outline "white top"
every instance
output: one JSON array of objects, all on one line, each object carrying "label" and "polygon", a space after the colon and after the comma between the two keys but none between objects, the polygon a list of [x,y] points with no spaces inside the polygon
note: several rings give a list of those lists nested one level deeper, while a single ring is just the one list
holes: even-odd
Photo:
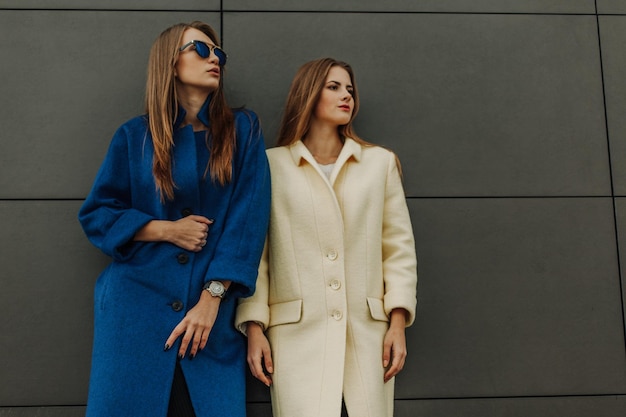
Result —
[{"label": "white top", "polygon": [[327,177],[330,181],[330,177],[333,170],[335,166],[335,163],[327,164],[326,165],[317,163],[322,171]]}]

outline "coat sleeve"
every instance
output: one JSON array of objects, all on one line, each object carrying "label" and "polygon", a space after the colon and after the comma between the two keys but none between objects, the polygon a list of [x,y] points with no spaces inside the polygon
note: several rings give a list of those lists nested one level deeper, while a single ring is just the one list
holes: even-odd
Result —
[{"label": "coat sleeve", "polygon": [[91,190],[79,212],[79,220],[88,239],[104,253],[121,262],[129,260],[138,247],[140,243],[131,241],[136,232],[154,218],[132,207],[128,141],[129,132],[123,125],[114,135],[105,159],[98,172]]},{"label": "coat sleeve", "polygon": [[236,297],[245,297],[254,293],[258,267],[268,226],[270,205],[270,177],[263,136],[258,119],[255,114],[249,111],[237,113],[237,152],[244,152],[238,158],[233,192],[225,221],[224,228],[216,247],[216,251],[206,274],[205,281],[217,279],[231,280],[232,284],[228,294]]},{"label": "coat sleeve", "polygon": [[390,153],[387,175],[383,216],[382,247],[383,255],[383,277],[385,286],[384,305],[387,316],[396,308],[404,308],[409,314],[407,321],[407,327],[414,322],[417,300],[417,261],[415,251],[415,245],[411,222],[399,172],[394,154]]},{"label": "coat sleeve", "polygon": [[270,319],[269,298],[269,250],[268,241],[266,240],[258,271],[258,275],[256,283],[256,289],[253,295],[247,298],[241,298],[238,305],[235,320],[235,327],[243,333],[247,335],[247,321],[253,321],[259,323],[264,330],[268,328]]}]

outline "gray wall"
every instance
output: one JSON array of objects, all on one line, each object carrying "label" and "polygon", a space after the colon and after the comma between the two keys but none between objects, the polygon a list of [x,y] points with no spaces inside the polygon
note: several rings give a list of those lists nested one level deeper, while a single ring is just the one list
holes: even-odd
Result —
[{"label": "gray wall", "polygon": [[[87,243],[75,215],[88,191],[115,127],[141,111],[148,48],[161,30],[178,21],[205,20],[220,30],[230,58],[227,77],[231,105],[247,105],[261,115],[268,146],[272,145],[289,83],[298,66],[311,59],[330,55],[353,64],[363,99],[357,127],[363,137],[396,150],[403,164],[407,197],[416,233],[420,277],[418,319],[408,333],[409,359],[397,382],[397,416],[516,416],[625,416],[626,382],[622,264],[626,262],[626,3],[621,0],[306,0],[177,0],[0,0],[0,344],[0,416],[70,417],[84,415],[92,335],[92,291],[96,277],[108,260]],[[249,416],[270,416],[268,393],[261,384],[249,380]]]}]

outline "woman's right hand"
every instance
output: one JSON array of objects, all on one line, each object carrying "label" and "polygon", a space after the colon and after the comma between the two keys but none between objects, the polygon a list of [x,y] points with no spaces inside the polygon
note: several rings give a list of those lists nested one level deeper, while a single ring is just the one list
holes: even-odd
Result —
[{"label": "woman's right hand", "polygon": [[269,387],[272,383],[271,375],[267,375],[273,373],[273,365],[271,353],[271,348],[269,342],[260,325],[254,322],[247,322],[248,350],[247,361],[251,372],[253,376]]},{"label": "woman's right hand", "polygon": [[165,234],[166,240],[184,249],[195,252],[201,251],[206,243],[210,225],[214,222],[205,217],[196,215],[190,215],[176,221],[170,222],[166,227]]},{"label": "woman's right hand", "polygon": [[195,252],[199,252],[205,245],[209,230],[209,226],[214,222],[204,216],[194,215],[190,215],[175,221],[155,220],[149,222],[135,234],[134,240],[151,242],[158,241],[164,241],[169,242],[183,249]]}]

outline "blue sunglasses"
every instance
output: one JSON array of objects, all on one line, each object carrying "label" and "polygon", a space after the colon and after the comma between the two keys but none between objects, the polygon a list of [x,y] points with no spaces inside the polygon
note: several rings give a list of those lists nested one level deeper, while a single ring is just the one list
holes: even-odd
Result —
[{"label": "blue sunglasses", "polygon": [[197,40],[193,40],[180,47],[179,50],[181,52],[193,44],[194,49],[199,56],[203,58],[208,58],[212,52],[215,54],[219,61],[219,66],[224,66],[227,60],[227,54],[221,48],[216,45],[210,45],[203,41]]}]

